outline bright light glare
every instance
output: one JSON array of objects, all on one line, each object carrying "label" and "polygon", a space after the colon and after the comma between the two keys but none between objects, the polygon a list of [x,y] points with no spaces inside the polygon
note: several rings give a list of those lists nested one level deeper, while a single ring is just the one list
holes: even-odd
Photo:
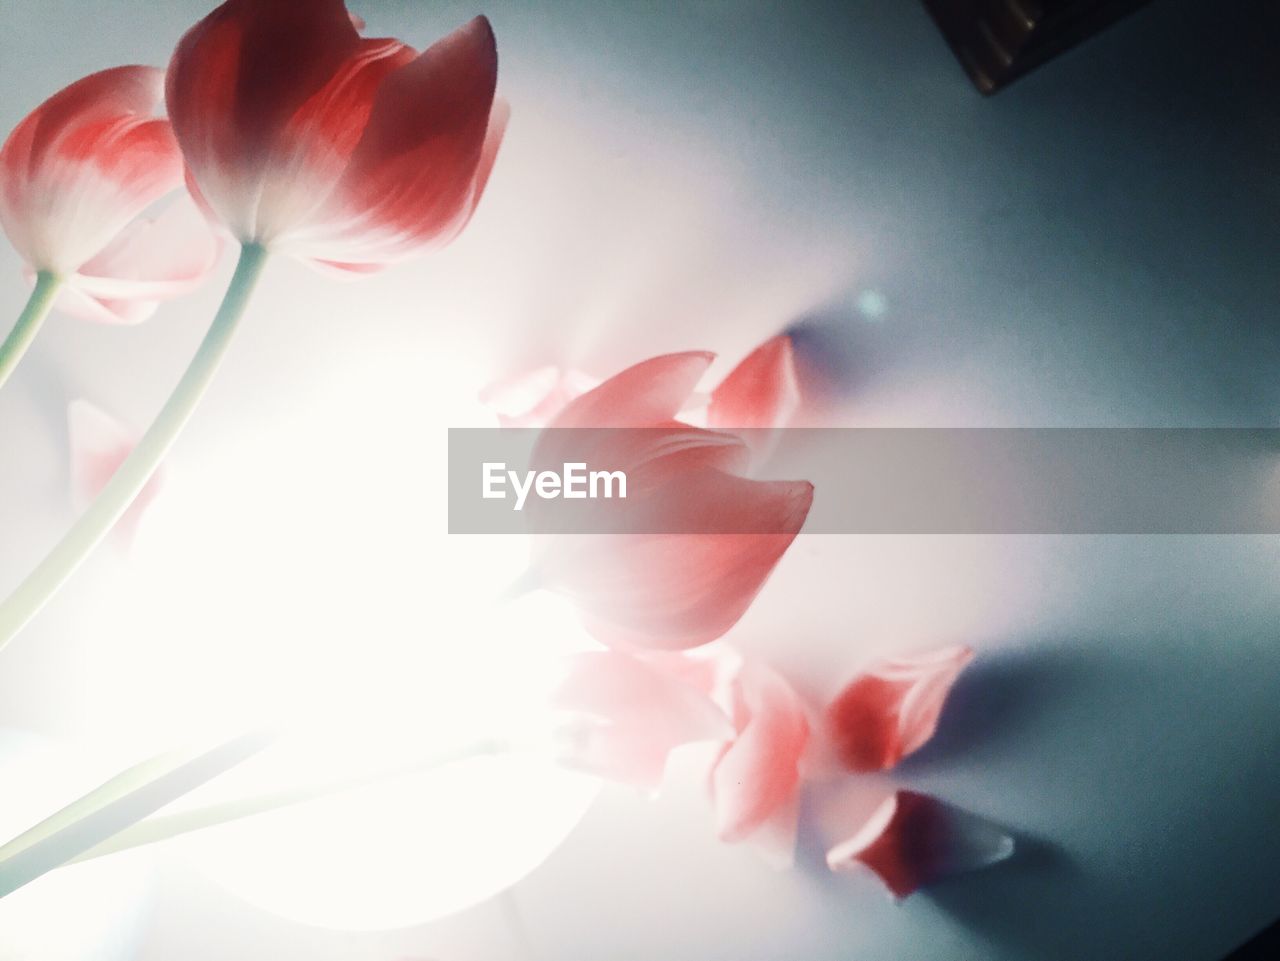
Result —
[{"label": "bright light glare", "polygon": [[[0,900],[0,960],[15,961],[121,961],[132,956],[138,924],[148,887],[149,868],[145,854],[135,853],[60,869]],[[106,774],[94,771],[73,754],[34,737],[7,730],[0,733],[0,784],[5,785],[0,810],[0,834],[4,841],[24,831],[92,787]]]},{"label": "bright light glare", "polygon": [[[524,568],[528,544],[521,538],[449,537],[446,532],[446,424],[473,423],[478,415],[414,395],[415,385],[440,383],[420,368],[399,370],[385,356],[364,375],[379,380],[343,384],[341,375],[271,418],[239,423],[190,447],[141,531],[133,562],[94,615],[99,642],[89,655],[111,696],[112,727],[148,744],[265,724],[309,733],[309,752],[272,753],[188,800],[274,790],[285,780],[306,783],[402,764],[491,735],[525,737],[550,723],[542,705],[558,656],[591,644],[569,612],[548,596],[496,599]],[[381,929],[419,924],[482,901],[518,880],[544,860],[571,831],[595,795],[595,782],[527,754],[469,762],[218,828],[179,845],[199,867],[232,891],[284,917],[336,929]],[[401,404],[390,400],[386,384],[407,384]]]}]

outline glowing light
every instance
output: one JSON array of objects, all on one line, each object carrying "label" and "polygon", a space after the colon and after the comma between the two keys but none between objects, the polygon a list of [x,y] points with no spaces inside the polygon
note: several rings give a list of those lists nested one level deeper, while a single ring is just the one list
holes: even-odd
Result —
[{"label": "glowing light", "polygon": [[[183,806],[398,766],[490,736],[527,738],[549,722],[542,700],[560,655],[591,645],[568,610],[546,595],[496,600],[525,567],[528,544],[518,537],[451,537],[445,532],[446,424],[492,423],[489,413],[434,395],[442,380],[383,357],[378,365],[355,362],[297,407],[203,440],[173,472],[175,478],[140,530],[133,566],[114,580],[110,598],[86,608],[99,641],[88,655],[113,704],[104,714],[118,736],[148,743],[266,724],[302,732],[305,750],[274,751],[183,802]],[[596,782],[525,753],[477,760],[391,780],[208,831],[174,846],[227,889],[285,917],[336,929],[381,929],[419,924],[479,902],[517,881],[544,860],[570,832],[595,796]],[[405,403],[388,403],[387,383],[403,385]],[[453,375],[471,391],[484,378]]]},{"label": "glowing light", "polygon": [[859,312],[865,319],[876,321],[883,319],[888,309],[888,301],[880,291],[873,289],[866,289],[859,294],[856,301],[856,306]]}]

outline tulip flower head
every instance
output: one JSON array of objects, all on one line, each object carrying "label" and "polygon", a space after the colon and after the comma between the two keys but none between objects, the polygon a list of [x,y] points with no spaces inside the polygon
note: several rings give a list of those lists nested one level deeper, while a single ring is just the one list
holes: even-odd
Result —
[{"label": "tulip flower head", "polygon": [[597,533],[550,533],[537,510],[529,513],[534,532],[533,582],[569,598],[577,606],[589,631],[601,642],[616,648],[680,650],[701,646],[721,636],[741,618],[803,525],[812,501],[813,486],[805,481],[758,481],[743,476],[751,457],[748,447],[735,435],[695,428],[675,419],[713,358],[709,353],[694,352],[662,356],[633,366],[569,403],[541,436],[533,454],[536,463],[553,464],[579,460],[625,471],[630,487],[627,501],[591,502],[602,506]]},{"label": "tulip flower head", "polygon": [[497,52],[489,22],[480,16],[421,53],[395,39],[363,39],[340,0],[228,0],[183,36],[172,58],[167,79],[167,102],[176,135],[188,164],[190,188],[212,218],[225,225],[237,240],[349,272],[367,273],[449,241],[466,225],[482,196],[508,117],[505,103],[495,103]]},{"label": "tulip flower head", "polygon": [[143,217],[149,206],[183,185],[183,161],[169,122],[156,114],[163,92],[163,71],[145,66],[124,66],[89,75],[55,94],[19,123],[0,149],[0,224],[32,273],[57,277],[62,285],[59,306],[79,316],[110,323],[134,323],[150,315],[158,301],[185,293],[199,284],[214,266],[218,250],[211,232],[180,200],[156,216]]}]

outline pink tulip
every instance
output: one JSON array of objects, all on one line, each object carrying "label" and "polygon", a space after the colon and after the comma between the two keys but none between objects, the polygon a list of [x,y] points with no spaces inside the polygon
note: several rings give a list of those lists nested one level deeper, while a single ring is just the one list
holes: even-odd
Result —
[{"label": "pink tulip", "polygon": [[832,871],[843,872],[862,867],[873,871],[895,899],[903,899],[920,889],[950,875],[984,868],[1009,858],[1014,852],[1014,840],[1009,834],[982,818],[917,792],[899,790],[882,804],[857,834],[829,851],[827,861]]},{"label": "pink tulip", "polygon": [[[720,637],[741,618],[801,528],[812,502],[812,485],[806,482],[762,482],[743,478],[750,455],[742,441],[732,435],[694,428],[674,418],[710,364],[713,355],[693,352],[659,357],[633,366],[569,403],[543,434],[533,454],[536,464],[560,464],[578,460],[626,472],[629,491],[627,500],[586,502],[598,518],[597,533],[549,533],[548,508],[537,507],[530,515],[535,535],[531,581],[567,597],[577,606],[590,633],[612,647],[675,650],[694,648]],[[583,431],[572,428],[634,428]],[[552,501],[558,509],[570,502]]]},{"label": "pink tulip", "polygon": [[394,39],[362,39],[340,0],[227,0],[185,35],[173,55],[167,80],[167,100],[174,129],[189,167],[192,193],[239,240],[354,273],[367,273],[453,239],[470,218],[482,196],[508,118],[505,104],[494,101],[498,56],[489,22],[481,16],[421,53]]},{"label": "pink tulip", "polygon": [[[68,412],[72,505],[79,512],[92,503],[136,445],[136,435],[104,412],[86,401],[80,400],[69,405]],[[163,485],[163,472],[153,476],[144,489],[117,523],[113,532],[125,549],[132,545],[143,518]]]},{"label": "pink tulip", "polygon": [[218,247],[211,233],[189,208],[177,202],[153,219],[140,217],[152,204],[183,184],[182,158],[168,121],[154,114],[161,101],[163,72],[144,66],[125,66],[90,75],[54,95],[24,119],[0,148],[0,223],[31,271],[56,276],[62,283],[58,305],[69,312],[108,323],[134,323],[153,313],[157,302],[188,292],[204,279],[216,263]]},{"label": "pink tulip", "polygon": [[857,676],[832,703],[827,712],[827,732],[842,763],[850,770],[862,772],[888,769],[924,745],[935,733],[940,715],[953,684],[973,656],[973,650],[964,646],[954,646],[924,654],[879,661]]},{"label": "pink tulip", "polygon": [[669,754],[678,747],[704,741],[723,741],[734,735],[730,722],[709,696],[694,684],[631,655],[617,652],[587,652],[567,658],[565,677],[553,695],[553,706],[566,714],[562,760],[569,765],[612,780],[652,790],[660,786]]}]

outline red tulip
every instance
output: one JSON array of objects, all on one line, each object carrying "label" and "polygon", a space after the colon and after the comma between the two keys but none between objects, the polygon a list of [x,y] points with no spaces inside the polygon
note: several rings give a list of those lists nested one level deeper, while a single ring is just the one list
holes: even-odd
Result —
[{"label": "red tulip", "polygon": [[167,107],[189,168],[192,193],[243,243],[253,243],[328,266],[363,274],[453,239],[475,211],[495,158],[507,117],[506,105],[494,102],[498,56],[489,22],[481,16],[420,54],[398,40],[361,38],[341,0],[228,0],[183,36],[172,58],[167,79]]},{"label": "red tulip", "polygon": [[569,657],[563,681],[553,695],[553,706],[569,716],[564,728],[563,762],[605,778],[652,790],[660,786],[669,754],[679,746],[704,741],[724,741],[734,734],[728,718],[699,686],[630,655],[617,652],[588,652]]},{"label": "red tulip", "polygon": [[[68,410],[72,505],[77,510],[83,510],[94,500],[136,445],[137,436],[103,411],[86,401],[72,402]],[[159,492],[163,482],[163,473],[157,473],[116,524],[113,532],[125,549],[131,546],[147,509]]]},{"label": "red tulip", "polygon": [[58,277],[62,284],[60,305],[72,312],[111,323],[135,322],[152,313],[157,301],[183,294],[204,279],[216,260],[217,247],[209,230],[178,203],[152,220],[139,219],[146,208],[183,184],[182,159],[168,121],[154,115],[162,96],[163,72],[146,66],[125,66],[90,75],[54,95],[24,119],[0,148],[0,223],[31,271]]},{"label": "red tulip", "polygon": [[[676,650],[692,648],[717,639],[740,619],[802,526],[813,498],[809,482],[763,482],[742,478],[750,453],[741,440],[731,435],[691,427],[674,418],[711,362],[710,353],[664,355],[631,367],[568,404],[539,440],[533,459],[541,465],[582,461],[626,472],[629,490],[627,500],[585,502],[599,515],[598,533],[547,533],[546,507],[529,512],[535,533],[532,581],[572,599],[590,632],[602,642],[613,647]],[[621,428],[584,432],[569,428]],[[570,502],[548,501],[558,509]]]},{"label": "red tulip", "polygon": [[1007,859],[1013,854],[1014,840],[1009,834],[982,818],[917,792],[901,790],[884,802],[855,836],[830,850],[826,858],[832,871],[842,872],[864,867],[875,873],[895,899],[901,899],[949,875],[981,869]]},{"label": "red tulip", "polygon": [[935,733],[941,712],[954,682],[973,657],[973,650],[964,646],[954,646],[920,655],[896,658],[878,662],[856,677],[831,704],[827,713],[827,729],[837,756],[849,770],[862,772],[889,769],[925,744]]},{"label": "red tulip", "polygon": [[726,842],[750,841],[776,866],[788,866],[793,862],[798,821],[801,762],[809,742],[810,730],[803,704],[797,694],[781,676],[761,663],[745,662],[731,687],[732,715],[738,733],[718,758],[712,774],[712,792],[719,837]]}]

